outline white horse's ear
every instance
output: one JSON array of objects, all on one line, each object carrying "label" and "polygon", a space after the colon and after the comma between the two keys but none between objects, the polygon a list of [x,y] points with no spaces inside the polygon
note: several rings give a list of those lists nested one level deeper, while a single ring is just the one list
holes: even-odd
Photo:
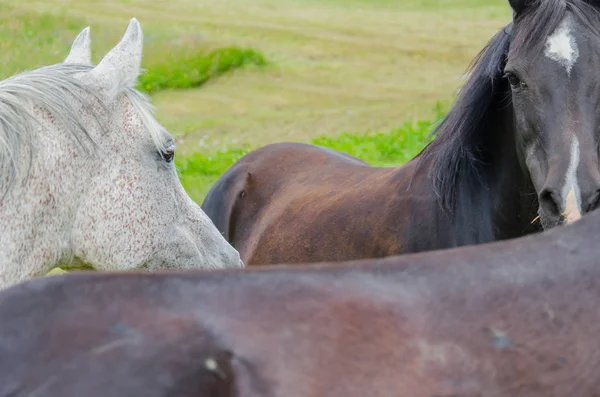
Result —
[{"label": "white horse's ear", "polygon": [[80,32],[73,42],[69,55],[65,58],[64,63],[73,64],[91,64],[91,46],[90,27],[88,26]]},{"label": "white horse's ear", "polygon": [[126,89],[133,87],[140,73],[143,47],[143,34],[141,26],[136,18],[132,18],[124,35],[120,42],[108,53],[96,67],[89,72],[92,77],[106,90],[113,96]]}]

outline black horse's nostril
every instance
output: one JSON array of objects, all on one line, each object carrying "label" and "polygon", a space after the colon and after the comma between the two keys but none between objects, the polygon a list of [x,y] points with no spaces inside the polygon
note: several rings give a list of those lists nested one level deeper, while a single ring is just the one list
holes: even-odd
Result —
[{"label": "black horse's nostril", "polygon": [[544,188],[539,195],[539,200],[540,206],[546,214],[556,216],[560,216],[560,196],[558,192],[552,189],[548,188]]}]

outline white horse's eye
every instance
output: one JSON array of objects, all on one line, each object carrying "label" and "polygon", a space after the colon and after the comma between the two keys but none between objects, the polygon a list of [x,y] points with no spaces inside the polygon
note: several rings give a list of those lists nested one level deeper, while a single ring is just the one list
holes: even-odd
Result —
[{"label": "white horse's eye", "polygon": [[175,152],[175,147],[174,145],[170,145],[166,150],[161,153],[162,158],[167,162],[172,162],[174,158]]}]

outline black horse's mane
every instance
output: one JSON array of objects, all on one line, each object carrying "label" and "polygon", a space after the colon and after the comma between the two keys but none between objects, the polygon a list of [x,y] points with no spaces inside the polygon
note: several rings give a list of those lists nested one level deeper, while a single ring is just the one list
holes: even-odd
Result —
[{"label": "black horse's mane", "polygon": [[494,36],[477,56],[469,68],[469,76],[459,95],[455,104],[434,131],[435,138],[419,155],[419,162],[431,160],[430,175],[437,195],[443,208],[452,215],[456,212],[459,201],[465,199],[471,203],[485,200],[485,196],[475,197],[481,192],[488,191],[494,183],[494,170],[489,153],[499,150],[489,146],[493,140],[488,135],[492,132],[490,122],[498,121],[493,117],[510,103],[510,89],[504,74],[507,57],[531,52],[542,51],[545,44],[545,38],[552,34],[569,12],[578,21],[600,36],[600,0],[535,0],[525,11]]}]

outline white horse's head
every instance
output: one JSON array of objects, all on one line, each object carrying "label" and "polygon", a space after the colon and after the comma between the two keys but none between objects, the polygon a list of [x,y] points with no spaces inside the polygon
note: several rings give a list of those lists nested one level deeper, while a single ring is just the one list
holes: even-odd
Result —
[{"label": "white horse's head", "polygon": [[186,194],[178,178],[173,161],[174,149],[173,137],[154,119],[152,108],[146,97],[134,88],[141,66],[143,39],[141,25],[133,18],[123,38],[95,68],[91,63],[90,32],[88,27],[78,35],[65,62],[17,75],[0,82],[0,288],[47,272],[54,267],[89,267],[103,271],[123,270],[208,269],[243,267],[238,252],[228,243],[201,209]]}]

